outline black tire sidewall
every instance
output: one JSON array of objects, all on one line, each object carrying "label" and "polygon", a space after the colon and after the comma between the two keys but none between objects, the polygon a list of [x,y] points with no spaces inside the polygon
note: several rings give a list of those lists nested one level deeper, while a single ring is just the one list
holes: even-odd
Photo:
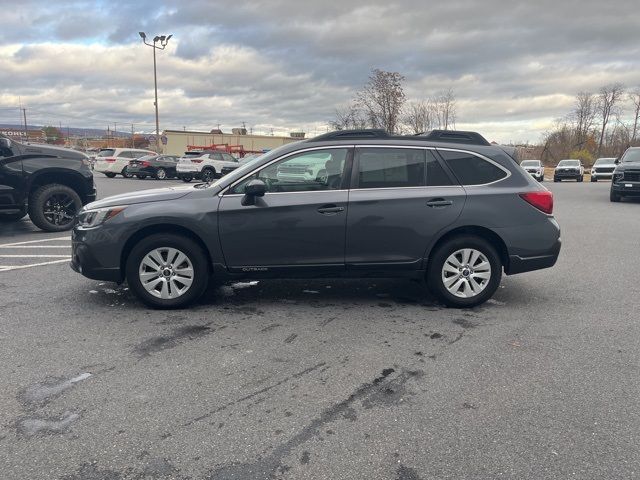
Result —
[{"label": "black tire sidewall", "polygon": [[[216,173],[214,169],[210,168],[205,168],[202,172],[201,177],[203,181],[208,182],[214,180],[215,178]],[[205,177],[208,175],[210,175],[210,180],[206,180]]]},{"label": "black tire sidewall", "polygon": [[[167,309],[184,307],[198,299],[206,289],[209,275],[207,257],[200,246],[189,238],[180,235],[168,234],[155,234],[143,239],[133,247],[126,261],[125,272],[127,281],[131,290],[142,302],[151,307]],[[170,247],[178,249],[188,256],[194,268],[194,280],[189,290],[182,296],[175,299],[165,300],[157,298],[147,292],[140,282],[138,271],[141,260],[149,251],[160,247]]]},{"label": "black tire sidewall", "polygon": [[74,201],[76,208],[76,214],[82,207],[82,201],[79,195],[72,189],[66,185],[56,184],[50,184],[38,188],[30,197],[28,211],[31,221],[39,228],[45,231],[55,232],[66,231],[73,228],[74,222],[72,221],[65,225],[61,226],[52,225],[45,217],[43,211],[45,200],[55,193],[64,193],[70,196]]},{"label": "black tire sidewall", "polygon": [[105,173],[105,176],[108,178],[115,178],[116,174],[114,173]]},{"label": "black tire sidewall", "polygon": [[[502,277],[502,263],[496,249],[486,240],[480,237],[472,235],[460,235],[447,240],[434,251],[430,257],[427,272],[427,285],[429,289],[441,302],[450,307],[461,308],[469,308],[483,303],[492,297],[499,285]],[[441,277],[442,268],[447,258],[454,252],[466,248],[473,248],[483,253],[490,262],[492,274],[489,283],[480,294],[472,298],[460,298],[450,293],[443,284]]]},{"label": "black tire sidewall", "polygon": [[190,176],[184,176],[180,178],[183,180],[182,181],[186,183],[188,183],[192,181],[192,177]]},{"label": "black tire sidewall", "polygon": [[[161,168],[158,168],[156,171],[156,179],[161,179],[159,180],[165,179],[167,178],[167,174],[165,169]],[[164,176],[160,177],[160,172],[164,172]]]}]

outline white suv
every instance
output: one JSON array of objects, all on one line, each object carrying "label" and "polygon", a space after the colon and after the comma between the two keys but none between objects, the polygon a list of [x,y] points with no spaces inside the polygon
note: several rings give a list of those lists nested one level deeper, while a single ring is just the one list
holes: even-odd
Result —
[{"label": "white suv", "polygon": [[109,148],[100,150],[95,159],[94,171],[103,173],[109,178],[113,178],[118,174],[122,175],[126,178],[131,178],[132,175],[127,172],[129,161],[148,155],[157,155],[155,152],[147,150],[123,148]]},{"label": "white suv", "polygon": [[540,160],[525,160],[520,163],[520,165],[525,171],[531,175],[540,182],[544,182],[544,166]]},{"label": "white suv", "polygon": [[210,182],[217,178],[222,177],[223,167],[238,167],[239,161],[230,154],[223,152],[203,152],[199,155],[194,155],[190,152],[184,156],[180,158],[176,166],[176,170],[177,176],[186,182],[190,182],[193,178],[198,178],[206,182]]}]

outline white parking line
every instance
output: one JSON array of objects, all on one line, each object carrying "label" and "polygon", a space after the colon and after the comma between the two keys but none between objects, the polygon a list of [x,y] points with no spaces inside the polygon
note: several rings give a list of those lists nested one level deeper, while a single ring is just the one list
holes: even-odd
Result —
[{"label": "white parking line", "polygon": [[4,244],[0,245],[0,247],[4,248],[5,247],[13,247],[17,246],[37,243],[54,241],[65,240],[71,240],[71,237],[57,237],[55,238],[51,238],[36,240],[29,241],[19,242]]},{"label": "white parking line", "polygon": [[68,258],[61,260],[57,260],[49,262],[45,262],[33,264],[26,265],[12,266],[4,266],[0,265],[0,272],[29,268],[33,267],[49,265],[53,264],[57,264],[70,261]]},{"label": "white parking line", "polygon": [[47,249],[56,248],[71,248],[71,245],[10,245],[8,246],[0,245],[0,249],[38,249],[43,248]]},{"label": "white parking line", "polygon": [[0,254],[0,258],[71,258],[71,256],[69,255],[50,254],[44,255],[28,255],[4,254]]}]

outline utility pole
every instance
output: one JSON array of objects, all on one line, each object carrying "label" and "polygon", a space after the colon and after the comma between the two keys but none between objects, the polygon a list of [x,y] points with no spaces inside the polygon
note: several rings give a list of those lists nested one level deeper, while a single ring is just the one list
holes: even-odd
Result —
[{"label": "utility pole", "polygon": [[134,148],[135,148],[134,135],[134,125],[132,122],[131,127],[131,147]]},{"label": "utility pole", "polygon": [[24,121],[25,142],[25,143],[28,142],[29,139],[28,134],[28,129],[26,115],[26,108],[22,108]]},{"label": "utility pole", "polygon": [[[158,107],[157,77],[156,50],[164,50],[166,47],[172,35],[165,36],[165,35],[153,37],[153,43],[148,43],[146,39],[146,34],[143,32],[138,32],[145,45],[149,46],[153,48],[154,83],[154,87],[155,99],[154,104],[155,108],[156,130],[156,152],[160,152],[159,118]],[[159,42],[160,46],[155,45]]]}]

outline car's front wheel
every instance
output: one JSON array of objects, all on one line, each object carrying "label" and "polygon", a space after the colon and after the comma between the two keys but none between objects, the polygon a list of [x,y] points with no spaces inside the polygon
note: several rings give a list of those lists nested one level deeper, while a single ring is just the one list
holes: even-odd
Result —
[{"label": "car's front wheel", "polygon": [[427,284],[432,293],[447,306],[459,308],[466,308],[475,306],[485,302],[493,295],[499,285],[502,275],[502,263],[498,254],[491,244],[481,237],[470,235],[461,235],[450,239],[446,241],[436,249],[431,256],[427,272]]},{"label": "car's front wheel", "polygon": [[580,176],[577,178],[577,182],[583,182],[584,178],[584,176]]},{"label": "car's front wheel", "polygon": [[165,169],[160,167],[160,168],[157,169],[155,177],[159,180],[163,180],[167,178],[167,174]]},{"label": "car's front wheel", "polygon": [[617,194],[612,191],[610,191],[610,201],[613,202],[620,202],[621,198],[621,196]]},{"label": "car's front wheel", "polygon": [[115,178],[116,174],[114,173],[109,172],[105,172],[105,176],[108,178]]},{"label": "car's front wheel", "polygon": [[82,202],[79,196],[74,190],[67,186],[58,184],[51,184],[40,187],[30,196],[28,208],[29,217],[34,224],[39,228],[46,231],[55,232],[70,230],[73,226],[74,218],[76,214],[82,207]]},{"label": "car's front wheel", "polygon": [[590,180],[593,184],[593,182],[597,182],[597,177],[596,177],[592,175],[590,178]]},{"label": "car's front wheel", "polygon": [[207,258],[201,247],[194,241],[184,236],[173,234],[155,234],[145,238],[135,245],[127,259],[126,266],[126,278],[131,289],[142,302],[154,308],[176,308],[185,306],[199,298],[207,288],[209,272],[208,274]]}]

